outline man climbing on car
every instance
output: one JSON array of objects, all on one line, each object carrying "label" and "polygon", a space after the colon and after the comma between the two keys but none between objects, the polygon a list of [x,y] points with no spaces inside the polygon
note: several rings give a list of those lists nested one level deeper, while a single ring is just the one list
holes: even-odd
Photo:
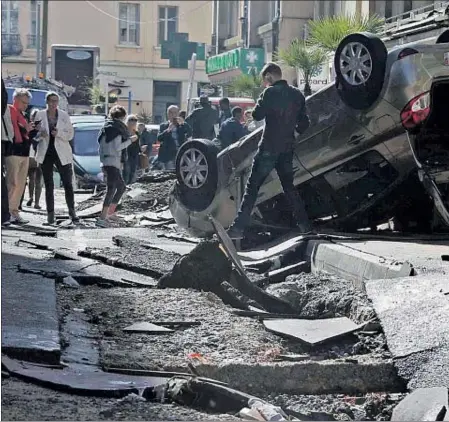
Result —
[{"label": "man climbing on car", "polygon": [[304,95],[296,88],[289,85],[282,77],[282,70],[276,63],[267,63],[261,71],[261,75],[266,88],[260,96],[253,111],[253,116],[256,121],[265,120],[265,125],[262,137],[252,164],[251,173],[247,182],[243,199],[237,216],[227,233],[233,239],[239,239],[243,238],[244,231],[250,222],[251,214],[256,201],[258,192],[267,176],[275,169],[278,175],[298,228],[305,234],[311,231],[312,225],[307,215],[304,203],[298,194],[293,183],[294,172],[293,165],[295,138],[295,129],[300,135],[309,127],[309,121],[306,112]]}]

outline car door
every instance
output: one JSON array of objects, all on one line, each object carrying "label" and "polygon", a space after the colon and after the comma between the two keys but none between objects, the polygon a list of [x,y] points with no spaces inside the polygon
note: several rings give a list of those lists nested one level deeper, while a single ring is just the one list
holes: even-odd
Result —
[{"label": "car door", "polygon": [[310,124],[309,129],[299,138],[295,151],[298,159],[313,176],[317,176],[342,163],[366,149],[372,141],[372,137],[369,131],[351,116],[347,108],[340,99],[334,86],[324,90],[310,98],[306,103]]}]

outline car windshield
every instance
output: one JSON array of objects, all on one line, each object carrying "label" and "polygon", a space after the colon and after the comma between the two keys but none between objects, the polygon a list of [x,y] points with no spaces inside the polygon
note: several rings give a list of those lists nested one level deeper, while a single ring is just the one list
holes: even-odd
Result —
[{"label": "car windshield", "polygon": [[81,156],[95,156],[99,154],[98,150],[99,148],[98,139],[97,141],[99,131],[101,127],[90,127],[86,128],[75,128],[75,133],[73,141],[74,154]]}]

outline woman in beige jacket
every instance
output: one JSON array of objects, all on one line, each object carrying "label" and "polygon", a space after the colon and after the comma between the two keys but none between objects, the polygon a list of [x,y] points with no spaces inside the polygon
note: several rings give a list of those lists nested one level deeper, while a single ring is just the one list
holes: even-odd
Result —
[{"label": "woman in beige jacket", "polygon": [[46,193],[47,220],[49,224],[54,224],[55,220],[54,205],[54,191],[53,168],[55,165],[60,175],[64,189],[66,202],[70,216],[73,222],[77,222],[78,218],[75,211],[73,177],[73,158],[72,149],[70,142],[73,138],[74,134],[74,130],[68,114],[64,111],[58,108],[59,100],[59,95],[53,92],[49,92],[46,96],[47,108],[38,112],[35,117],[36,121],[41,121],[41,130],[39,134],[40,140],[37,147],[35,159],[41,167],[43,175]]}]

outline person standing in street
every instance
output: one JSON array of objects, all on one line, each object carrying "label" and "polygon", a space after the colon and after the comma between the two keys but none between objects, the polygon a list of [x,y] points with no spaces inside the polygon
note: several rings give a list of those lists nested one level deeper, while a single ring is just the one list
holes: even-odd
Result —
[{"label": "person standing in street", "polygon": [[226,98],[221,98],[219,101],[219,113],[218,122],[219,128],[220,130],[222,125],[228,118],[229,120],[232,116],[229,99],[225,97]]},{"label": "person standing in street", "polygon": [[[139,165],[139,159],[140,149],[139,142],[133,142],[127,147],[126,154],[126,159],[124,160],[123,175],[124,180],[126,185],[130,185],[136,181],[137,172]],[[139,136],[137,129],[137,124],[138,120],[136,115],[129,115],[126,122],[129,132],[133,135]]]},{"label": "person standing in street", "polygon": [[218,119],[218,114],[216,110],[212,108],[211,104],[207,96],[200,96],[200,105],[198,109],[193,110],[191,114],[186,118],[185,122],[190,126],[192,130],[192,134],[193,138],[213,140],[215,137],[215,125]]},{"label": "person standing in street", "polygon": [[139,142],[141,151],[148,157],[150,157],[152,150],[153,145],[156,140],[157,136],[149,131],[147,129],[144,123],[139,123],[137,129],[138,129],[139,137]]},{"label": "person standing in street", "polygon": [[[40,199],[42,191],[42,172],[41,168],[35,159],[38,141],[38,139],[34,139],[30,149],[28,177],[28,181],[29,199],[26,205],[31,208],[34,198],[34,208],[40,210],[41,208],[40,203]],[[36,123],[36,115],[39,110],[34,108],[30,114],[32,122]]]},{"label": "person standing in street", "polygon": [[9,210],[8,189],[6,179],[6,153],[10,150],[13,136],[13,129],[10,112],[8,105],[8,94],[2,77],[1,81],[2,89],[1,109],[2,115],[1,138],[1,167],[2,175],[1,184],[2,182],[1,191],[1,221],[2,227],[6,227],[10,225],[11,216]]},{"label": "person standing in street", "polygon": [[222,150],[226,148],[230,145],[237,141],[250,132],[247,129],[241,122],[243,111],[241,107],[234,107],[232,110],[232,117],[224,121],[221,126],[219,131],[218,138],[220,141]]},{"label": "person standing in street", "polygon": [[9,151],[6,152],[6,179],[8,190],[9,210],[11,217],[11,223],[25,224],[29,222],[20,217],[19,210],[21,201],[26,185],[26,181],[28,172],[30,148],[31,144],[31,136],[30,132],[34,130],[34,124],[29,123],[25,117],[24,114],[28,107],[31,99],[31,95],[29,91],[25,89],[19,88],[14,91],[13,98],[13,105],[8,105],[13,129],[13,142],[9,144]]},{"label": "person standing in street", "polygon": [[128,127],[124,122],[126,118],[126,111],[124,107],[117,105],[111,108],[108,118],[99,133],[98,138],[100,159],[107,184],[107,189],[103,204],[103,209],[96,223],[97,227],[111,227],[111,221],[117,220],[116,211],[117,206],[126,189],[121,170],[122,152],[126,150],[132,143],[136,143],[138,139],[137,134],[131,134]]},{"label": "person standing in street", "polygon": [[243,199],[237,217],[228,230],[228,235],[233,239],[242,239],[245,228],[249,225],[252,211],[257,199],[257,193],[268,175],[275,169],[278,175],[289,204],[293,212],[297,227],[304,233],[311,232],[312,226],[306,212],[304,203],[298,194],[293,183],[293,165],[295,138],[295,130],[301,134],[306,130],[309,124],[305,106],[305,99],[300,90],[289,85],[282,77],[282,70],[276,63],[267,63],[262,70],[261,74],[266,88],[260,96],[253,111],[253,116],[256,121],[265,120],[265,127],[252,166],[251,173],[247,182]]},{"label": "person standing in street", "polygon": [[167,110],[167,116],[168,120],[160,125],[159,132],[157,138],[161,145],[159,151],[158,161],[162,164],[164,170],[174,170],[175,168],[176,155],[180,146],[192,136],[192,130],[188,123],[183,123],[179,116],[179,108],[172,104]]},{"label": "person standing in street", "polygon": [[38,135],[39,139],[37,146],[35,160],[41,167],[44,180],[48,224],[55,224],[54,199],[54,189],[53,168],[56,167],[60,175],[65,193],[65,198],[68,209],[69,215],[73,222],[79,221],[75,211],[75,206],[73,180],[73,156],[70,142],[73,138],[74,134],[74,130],[69,115],[58,107],[59,103],[59,95],[53,91],[46,94],[46,102],[47,106],[45,110],[41,110],[36,113],[35,121],[41,121],[41,129]]}]

